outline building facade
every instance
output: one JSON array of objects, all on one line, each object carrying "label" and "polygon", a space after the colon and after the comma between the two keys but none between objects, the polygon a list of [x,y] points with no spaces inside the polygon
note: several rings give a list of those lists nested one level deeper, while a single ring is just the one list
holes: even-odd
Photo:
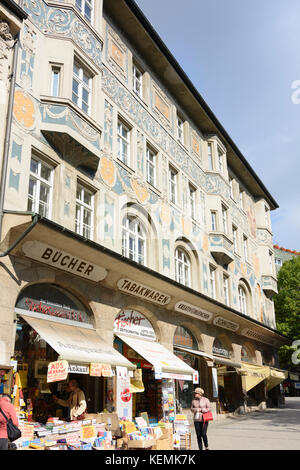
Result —
[{"label": "building facade", "polygon": [[[8,152],[1,234],[2,261],[0,267],[2,291],[0,318],[0,362],[7,363],[16,353],[16,322],[20,315],[30,314],[32,324],[45,313],[46,304],[60,305],[60,313],[66,321],[78,322],[78,311],[110,347],[114,345],[127,360],[140,364],[141,350],[134,358],[134,345],[119,338],[116,324],[125,319],[132,328],[139,321],[154,341],[200,374],[198,381],[215,404],[215,411],[236,409],[247,401],[256,405],[265,403],[268,380],[276,375],[276,350],[290,341],[277,332],[272,297],[277,291],[270,211],[279,207],[136,5],[132,0],[92,0],[38,1],[22,0],[18,4],[28,16],[21,25]],[[174,378],[178,405],[188,409],[194,383],[174,367],[166,378]],[[72,304],[73,317],[67,318],[62,306]],[[136,406],[147,407],[137,392]],[[53,309],[48,315],[57,316]]]},{"label": "building facade", "polygon": [[300,256],[300,252],[295,251],[297,250],[292,250],[281,247],[280,248],[278,244],[273,246],[274,250],[276,273],[278,273],[284,262],[292,259],[295,257]]}]

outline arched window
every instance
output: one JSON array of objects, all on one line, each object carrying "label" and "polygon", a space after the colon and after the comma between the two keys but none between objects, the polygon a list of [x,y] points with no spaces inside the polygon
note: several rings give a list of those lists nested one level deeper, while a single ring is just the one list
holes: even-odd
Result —
[{"label": "arched window", "polygon": [[174,336],[174,346],[179,346],[190,349],[194,349],[197,350],[198,348],[196,339],[194,337],[191,332],[182,326],[178,326],[176,329]]},{"label": "arched window", "polygon": [[175,280],[180,283],[188,287],[192,286],[191,285],[191,263],[189,258],[185,252],[185,251],[179,248],[177,248],[175,252]]},{"label": "arched window", "polygon": [[135,217],[126,216],[123,220],[122,229],[122,254],[127,257],[143,265],[147,264],[146,263],[146,237],[144,229],[142,225],[139,220]]},{"label": "arched window", "polygon": [[242,345],[241,352],[241,358],[243,362],[252,362],[252,355],[247,347],[243,346]]},{"label": "arched window", "polygon": [[239,286],[238,290],[239,298],[239,305],[241,313],[245,314],[246,316],[247,312],[247,301],[246,292],[244,288],[245,287]]}]

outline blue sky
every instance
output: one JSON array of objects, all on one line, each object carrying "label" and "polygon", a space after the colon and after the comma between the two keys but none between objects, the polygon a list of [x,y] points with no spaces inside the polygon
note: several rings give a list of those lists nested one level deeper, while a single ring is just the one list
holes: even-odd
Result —
[{"label": "blue sky", "polygon": [[[300,0],[184,0],[135,0],[205,100],[277,202],[280,208],[272,212],[273,241],[281,246],[300,251],[300,34]],[[299,82],[296,89],[292,89],[292,84],[299,79]]]}]

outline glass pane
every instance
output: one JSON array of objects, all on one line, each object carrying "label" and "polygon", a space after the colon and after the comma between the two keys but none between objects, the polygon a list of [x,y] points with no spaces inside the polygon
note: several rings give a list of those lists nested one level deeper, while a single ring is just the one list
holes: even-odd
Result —
[{"label": "glass pane", "polygon": [[81,107],[84,112],[88,114],[89,110],[89,109],[88,105],[84,102],[82,103],[82,107]]},{"label": "glass pane", "polygon": [[35,160],[33,159],[31,160],[30,171],[33,173],[38,174],[38,162]]},{"label": "glass pane", "polygon": [[86,225],[91,226],[91,212],[85,209],[84,208],[83,217],[83,223]]},{"label": "glass pane", "polygon": [[91,205],[91,198],[92,200],[91,194],[85,191],[84,192],[84,203],[88,205]]},{"label": "glass pane", "polygon": [[34,198],[36,193],[36,180],[35,180],[31,178],[30,179],[29,184],[29,188],[28,192],[31,197]]},{"label": "glass pane", "polygon": [[48,187],[41,183],[40,188],[40,201],[44,202],[44,203],[48,204],[49,196],[49,192],[50,192]]},{"label": "glass pane", "polygon": [[48,167],[42,164],[41,165],[41,177],[47,181],[50,181],[51,177],[51,168]]}]

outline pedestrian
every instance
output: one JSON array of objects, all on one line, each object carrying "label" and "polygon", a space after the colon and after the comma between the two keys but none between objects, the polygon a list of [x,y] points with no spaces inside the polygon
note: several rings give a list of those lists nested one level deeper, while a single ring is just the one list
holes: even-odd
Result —
[{"label": "pedestrian", "polygon": [[79,383],[75,380],[71,380],[68,385],[68,391],[71,392],[67,400],[58,399],[56,396],[53,396],[54,401],[60,405],[64,407],[70,407],[70,417],[71,421],[79,420],[83,420],[87,407],[87,405],[84,393],[79,387]]},{"label": "pedestrian", "polygon": [[205,447],[205,450],[209,450],[208,443],[207,432],[208,426],[208,422],[203,422],[203,413],[211,411],[211,406],[210,402],[208,398],[204,397],[204,390],[201,388],[196,388],[194,391],[194,399],[192,400],[191,409],[194,415],[194,424],[197,437],[198,444],[199,450],[203,450],[202,443],[202,439]]},{"label": "pedestrian", "polygon": [[[11,398],[7,395],[3,395],[0,399],[0,408],[6,416],[7,418],[12,420],[12,421],[15,426],[19,426],[18,420],[15,409],[11,402]],[[9,445],[7,430],[7,421],[1,412],[0,414],[0,450],[8,450],[8,443]]]}]

